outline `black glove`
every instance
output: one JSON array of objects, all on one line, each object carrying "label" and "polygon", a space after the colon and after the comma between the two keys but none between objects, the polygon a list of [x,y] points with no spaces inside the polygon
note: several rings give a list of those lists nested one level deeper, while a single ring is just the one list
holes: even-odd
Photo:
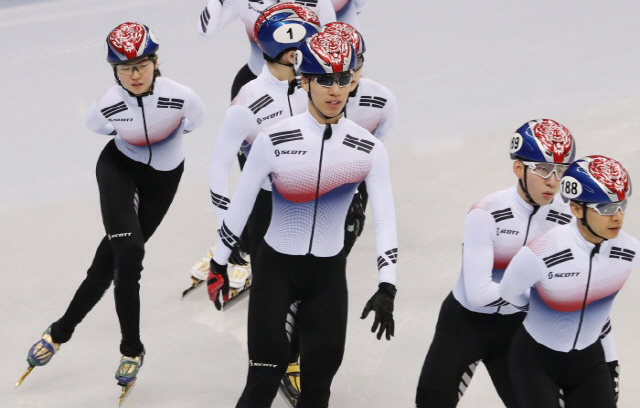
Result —
[{"label": "black glove", "polygon": [[207,287],[210,300],[213,302],[217,310],[221,310],[222,306],[220,299],[220,291],[222,294],[223,302],[226,303],[229,298],[229,280],[227,272],[227,265],[223,265],[217,264],[212,258],[210,261],[210,270],[207,281]]},{"label": "black glove", "polygon": [[379,341],[386,330],[386,339],[391,341],[391,337],[394,336],[394,321],[393,317],[394,299],[397,291],[394,284],[383,282],[379,284],[379,289],[366,304],[362,314],[361,319],[365,319],[372,310],[375,312],[375,319],[372,327],[371,332],[375,332],[380,325],[377,337]]},{"label": "black glove", "polygon": [[242,265],[243,266],[248,264],[249,263],[245,260],[243,256],[243,252],[246,253],[246,251],[243,251],[241,247],[240,242],[238,245],[234,247],[229,257],[228,262],[232,264],[238,265]]},{"label": "black glove", "polygon": [[363,198],[361,192],[356,192],[351,203],[346,217],[345,226],[344,251],[346,256],[349,254],[357,239],[362,233],[366,217],[365,212]]},{"label": "black glove", "polygon": [[607,362],[607,364],[609,368],[613,383],[615,398],[616,403],[618,401],[619,393],[619,385],[620,367],[617,359],[616,361]]}]

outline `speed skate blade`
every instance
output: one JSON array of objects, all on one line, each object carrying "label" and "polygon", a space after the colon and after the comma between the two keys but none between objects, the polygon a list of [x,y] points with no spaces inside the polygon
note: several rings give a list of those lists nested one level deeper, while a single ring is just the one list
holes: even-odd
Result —
[{"label": "speed skate blade", "polygon": [[134,379],[132,382],[126,385],[119,383],[117,384],[122,386],[122,391],[120,396],[118,399],[118,405],[121,406],[125,401],[129,395],[131,391],[135,385],[138,379]]},{"label": "speed skate blade", "polygon": [[183,299],[197,289],[202,286],[205,281],[192,277],[191,276],[192,282],[192,286],[189,288],[183,291],[182,295],[182,299]]},{"label": "speed skate blade", "polygon": [[291,408],[296,408],[297,404],[297,399],[294,397],[290,396],[285,387],[282,383],[280,383],[278,392],[282,397],[288,405]]},{"label": "speed skate blade", "polygon": [[[243,289],[236,294],[232,297],[226,302],[222,305],[222,311],[228,310],[230,308],[241,300],[247,296],[250,289],[250,285],[245,289]],[[232,289],[231,291],[232,291],[236,289]]]},{"label": "speed skate blade", "polygon": [[15,386],[15,388],[16,388],[21,385],[24,380],[31,372],[35,366],[29,365],[29,366],[25,372],[23,374],[18,380]]}]

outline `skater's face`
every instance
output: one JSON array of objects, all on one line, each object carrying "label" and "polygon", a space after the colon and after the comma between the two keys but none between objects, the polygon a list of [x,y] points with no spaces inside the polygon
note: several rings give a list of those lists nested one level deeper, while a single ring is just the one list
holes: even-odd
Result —
[{"label": "skater's face", "polygon": [[[552,172],[548,177],[544,178],[532,172],[520,161],[515,161],[513,170],[517,177],[524,182],[525,173],[526,171],[526,186],[530,196],[539,205],[546,205],[552,202],[559,189],[560,183],[556,172]],[[521,197],[526,198],[520,185],[518,188]]]},{"label": "skater's face", "polygon": [[[613,239],[617,237],[622,227],[625,214],[618,210],[612,215],[600,215],[595,209],[587,207],[586,212],[586,221],[593,231],[598,235],[606,239]],[[580,222],[578,222],[578,226],[581,233],[586,240],[593,243],[598,243],[602,241],[602,239],[594,235]],[[571,201],[570,205],[572,213],[579,219],[583,218],[584,211],[584,207],[580,204]]]},{"label": "skater's face", "polygon": [[339,119],[352,89],[352,83],[351,72],[347,73],[341,73],[319,76],[302,77],[302,86],[309,94],[310,99],[309,104],[310,111],[314,117],[322,123],[336,123]]},{"label": "skater's face", "polygon": [[119,64],[115,66],[117,76],[124,88],[135,95],[139,95],[149,92],[153,84],[154,74],[157,64],[157,57],[154,61],[146,57],[143,59],[126,64]]}]

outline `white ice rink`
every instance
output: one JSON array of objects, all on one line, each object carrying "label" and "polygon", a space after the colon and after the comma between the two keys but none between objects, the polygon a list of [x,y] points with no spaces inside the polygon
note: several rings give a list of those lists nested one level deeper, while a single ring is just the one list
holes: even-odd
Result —
[{"label": "white ice rink", "polygon": [[[186,169],[175,202],[147,248],[142,285],[142,337],[148,353],[136,387],[125,406],[134,408],[233,407],[242,390],[247,369],[246,338],[246,300],[224,313],[217,312],[202,290],[181,302],[180,293],[189,283],[189,269],[214,241],[214,214],[208,191],[208,162],[228,101],[231,81],[248,56],[249,48],[243,27],[237,21],[213,38],[200,37],[195,26],[207,0],[0,0],[0,407],[115,407],[119,389],[113,377],[119,360],[119,331],[111,288],[47,367],[36,368],[19,389],[12,388],[25,368],[27,350],[49,324],[61,316],[83,278],[103,233],[94,170],[99,153],[109,139],[84,129],[85,110],[114,83],[112,72],[106,61],[105,37],[119,22],[140,21],[152,27],[161,42],[159,56],[163,75],[193,88],[204,100],[208,113],[204,126],[185,137]],[[640,3],[635,1],[479,0],[438,1],[416,0],[371,0],[359,18],[367,46],[365,75],[389,87],[399,99],[399,120],[386,144],[390,153],[400,240],[396,310],[396,337],[390,342],[377,340],[369,331],[372,319],[362,323],[359,312],[378,285],[371,220],[349,259],[350,310],[345,358],[332,386],[331,407],[412,407],[419,371],[432,338],[439,307],[458,277],[463,220],[468,208],[484,194],[515,184],[507,148],[513,131],[528,119],[547,117],[564,123],[576,136],[579,156],[598,153],[620,160],[640,184]],[[640,407],[640,316],[640,275],[634,274],[618,297],[611,315],[622,369],[620,408]],[[484,368],[480,367],[459,408],[502,407]],[[640,237],[640,196],[632,199],[624,229]],[[286,407],[279,396],[272,406]]]}]

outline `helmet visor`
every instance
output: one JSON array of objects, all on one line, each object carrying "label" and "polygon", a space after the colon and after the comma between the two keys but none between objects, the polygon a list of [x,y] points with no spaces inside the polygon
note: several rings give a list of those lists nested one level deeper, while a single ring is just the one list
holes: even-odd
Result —
[{"label": "helmet visor", "polygon": [[598,214],[606,216],[610,216],[615,214],[618,210],[622,213],[626,213],[625,212],[627,205],[627,199],[619,202],[599,203],[586,203],[586,206],[595,210]]},{"label": "helmet visor", "polygon": [[568,164],[558,164],[542,162],[530,162],[522,161],[531,171],[534,174],[546,179],[550,177],[552,173],[556,172],[556,178],[559,180],[563,175],[569,166]]}]

